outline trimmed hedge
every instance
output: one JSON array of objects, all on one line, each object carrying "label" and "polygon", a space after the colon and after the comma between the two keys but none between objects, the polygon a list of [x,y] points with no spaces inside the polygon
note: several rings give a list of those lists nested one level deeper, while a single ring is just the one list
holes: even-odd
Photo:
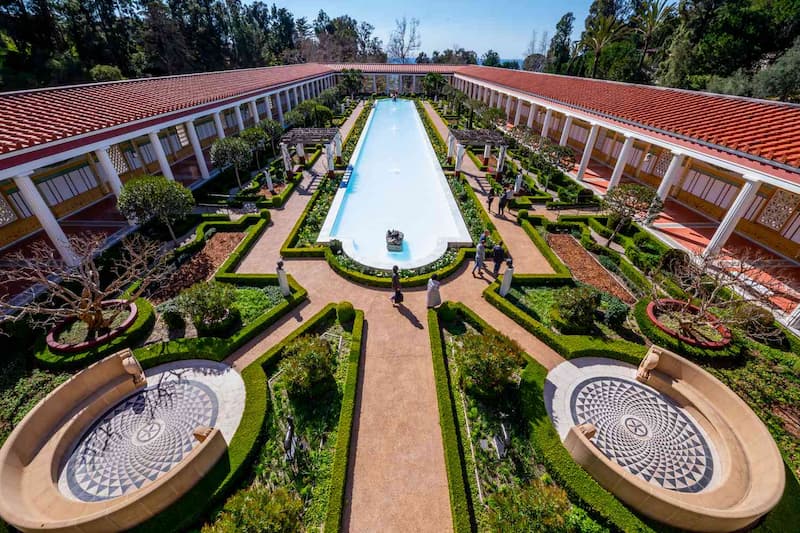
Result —
[{"label": "trimmed hedge", "polygon": [[[311,247],[294,247],[298,239],[298,235],[309,213],[314,207],[320,196],[323,191],[323,187],[318,187],[309,200],[306,206],[289,233],[280,250],[280,255],[285,258],[322,257],[325,255],[325,250],[329,247],[322,245]],[[339,176],[332,178],[322,178],[325,179],[335,179]]]},{"label": "trimmed hedge", "polygon": [[[527,214],[527,212],[523,212],[526,218],[517,218],[520,224],[525,232],[530,238],[548,262],[553,269],[556,275],[562,275],[571,276],[569,269],[558,257],[552,250],[540,233],[533,226],[530,221],[533,217]],[[535,217],[544,220],[544,217]]]},{"label": "trimmed hedge", "polygon": [[[164,511],[137,527],[134,531],[168,531],[189,529],[206,518],[208,511],[232,491],[251,470],[250,466],[257,456],[260,443],[263,439],[264,421],[269,408],[266,370],[279,361],[287,344],[317,326],[324,320],[336,320],[335,305],[329,304],[241,372],[246,388],[246,402],[241,422],[227,449],[226,453],[205,477],[179,500]],[[334,532],[341,522],[351,431],[362,341],[363,311],[357,311],[348,361],[348,372],[345,385],[339,424],[337,432],[340,439],[345,435],[346,447],[337,446],[332,473],[330,496],[339,495],[336,500],[330,499],[326,523]],[[147,368],[169,361],[150,359],[141,362]],[[331,501],[335,501],[339,504],[331,506]]]},{"label": "trimmed hedge", "polygon": [[[292,276],[287,276],[292,293],[288,298],[261,315],[256,319],[227,338],[213,337],[183,338],[161,343],[156,343],[134,350],[135,355],[143,365],[146,363],[151,366],[175,360],[198,358],[221,361],[251,340],[263,330],[276,322],[287,312],[307,297],[307,291],[296,282]],[[215,280],[242,286],[256,286],[277,285],[277,275],[255,274],[244,275],[238,274],[216,275]]]},{"label": "trimmed hedge", "polygon": [[484,290],[483,295],[487,301],[564,357],[570,359],[589,356],[613,358],[638,366],[647,351],[648,347],[623,340],[611,340],[601,337],[582,335],[562,335],[555,333],[498,293],[500,282],[494,282]]},{"label": "trimmed hedge", "polygon": [[[364,273],[344,267],[337,261],[332,250],[324,246],[323,253],[329,265],[333,270],[346,279],[361,284],[372,287],[387,288],[391,288],[391,278],[389,273],[385,276],[376,276]],[[459,248],[455,260],[443,267],[429,273],[401,278],[402,287],[411,287],[424,286],[433,274],[437,274],[440,279],[444,279],[455,273],[461,266],[464,261],[474,257],[475,248]]]},{"label": "trimmed hedge", "polygon": [[352,428],[357,394],[362,346],[364,318],[364,311],[356,310],[352,328],[352,334],[350,350],[347,363],[348,367],[346,380],[344,385],[339,423],[337,433],[337,443],[332,470],[328,506],[324,527],[324,531],[338,531],[342,529],[342,521],[345,504],[345,493],[350,453],[352,442]]},{"label": "trimmed hedge", "polygon": [[442,166],[447,165],[447,144],[436,127],[420,99],[414,99],[415,106],[439,161]]},{"label": "trimmed hedge", "polygon": [[334,167],[338,169],[345,169],[349,164],[354,150],[363,130],[372,108],[372,99],[367,99],[362,109],[343,142],[341,162]]},{"label": "trimmed hedge", "polygon": [[84,367],[122,349],[135,345],[148,337],[156,321],[156,315],[153,307],[145,298],[139,298],[135,301],[138,311],[137,318],[129,328],[119,336],[104,344],[85,351],[67,354],[58,353],[50,350],[43,335],[37,339],[34,349],[34,356],[38,365],[49,370],[70,370]]},{"label": "trimmed hedge", "polygon": [[737,358],[746,356],[746,346],[737,337],[737,333],[733,332],[733,337],[730,345],[722,349],[707,349],[690,345],[664,332],[651,321],[646,311],[647,307],[651,300],[650,298],[643,298],[637,302],[633,309],[633,314],[642,333],[652,342],[669,350],[693,359],[726,358]]},{"label": "trimmed hedge", "polygon": [[[543,462],[552,478],[567,492],[572,502],[583,508],[594,518],[613,530],[632,532],[653,531],[647,524],[595,481],[592,477],[575,462],[564,447],[547,413],[544,402],[544,386],[547,370],[526,353],[528,364],[523,372],[520,386],[521,400],[521,413],[524,418],[530,420],[531,428],[530,440],[537,454],[537,459]],[[451,414],[455,408],[447,374],[441,381],[436,373],[436,364],[440,365],[442,372],[446,372],[444,353],[445,348],[442,340],[438,320],[432,320],[429,312],[429,327],[434,355],[434,369],[437,385],[437,394],[440,398],[440,417],[443,410],[439,387],[448,386],[446,400],[451,403],[447,407]],[[497,331],[464,304],[447,302],[440,308],[440,312],[447,307],[449,312],[455,312],[457,316],[479,331]],[[461,470],[465,469],[463,459],[463,447],[459,447],[461,458]]]},{"label": "trimmed hedge", "polygon": [[[448,481],[453,528],[456,533],[465,533],[476,529],[471,497],[468,489],[467,474],[463,457],[464,452],[458,427],[455,402],[452,396],[450,379],[439,321],[438,311],[431,308],[428,312],[428,322],[440,423]],[[450,305],[447,301],[441,308]]]},{"label": "trimmed hedge", "polygon": [[649,526],[610,493],[597,483],[581,466],[576,463],[564,446],[547,413],[544,402],[544,390],[547,370],[536,362],[532,360],[523,372],[520,385],[521,407],[522,415],[531,422],[531,442],[537,453],[537,457],[544,463],[550,475],[567,493],[572,501],[584,509],[593,517],[614,531],[637,532],[653,531]]}]

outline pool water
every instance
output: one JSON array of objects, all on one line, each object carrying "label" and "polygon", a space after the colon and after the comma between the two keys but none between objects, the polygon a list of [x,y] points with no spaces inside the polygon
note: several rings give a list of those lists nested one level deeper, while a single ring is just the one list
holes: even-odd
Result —
[{"label": "pool water", "polygon": [[[376,268],[389,269],[394,265],[404,268],[413,268],[429,264],[443,255],[449,246],[472,246],[472,241],[413,101],[385,99],[377,102],[369,117],[321,231],[317,242],[341,241],[344,252],[359,263]],[[402,250],[394,253],[387,250],[386,233],[390,228],[405,233]]]}]

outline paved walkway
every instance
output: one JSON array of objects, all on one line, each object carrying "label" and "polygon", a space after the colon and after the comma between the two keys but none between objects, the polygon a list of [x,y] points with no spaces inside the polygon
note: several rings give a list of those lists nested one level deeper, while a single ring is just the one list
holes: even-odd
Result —
[{"label": "paved walkway", "polygon": [[[393,307],[389,301],[390,291],[367,288],[347,281],[332,271],[325,261],[317,259],[287,260],[286,269],[309,293],[308,300],[229,358],[228,362],[239,368],[245,367],[299,326],[304,321],[330,302],[349,300],[366,314],[365,348],[353,432],[354,446],[346,494],[345,529],[351,531],[452,531],[450,505],[427,325],[424,289],[405,291],[405,306]],[[560,356],[485,301],[480,294],[492,278],[474,278],[466,265],[442,285],[442,298],[463,302],[509,337],[519,342],[528,353],[550,369],[561,362]],[[308,201],[309,195],[293,194],[282,210],[273,210],[272,224],[251,250],[237,271],[244,273],[274,272],[280,248]],[[551,268],[521,229],[509,219],[497,219],[499,231],[515,257],[517,272],[552,272]],[[352,127],[358,109],[342,127],[343,135]],[[302,184],[305,188],[314,178],[313,173],[307,173]],[[481,190],[476,181],[472,187]]]}]

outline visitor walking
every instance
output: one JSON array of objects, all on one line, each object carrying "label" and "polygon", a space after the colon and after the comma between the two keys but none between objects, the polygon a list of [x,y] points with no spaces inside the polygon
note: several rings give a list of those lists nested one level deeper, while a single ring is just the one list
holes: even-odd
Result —
[{"label": "visitor walking", "polygon": [[492,206],[493,200],[494,202],[495,194],[494,189],[490,187],[490,188],[487,195],[487,210],[490,214],[491,213]]},{"label": "visitor walking", "polygon": [[392,301],[394,306],[402,303],[404,298],[401,289],[401,284],[400,280],[399,269],[397,265],[394,265],[392,269],[391,285],[394,294],[390,298]]},{"label": "visitor walking", "polygon": [[440,287],[440,283],[438,279],[438,274],[433,273],[430,278],[427,285],[427,308],[432,308],[436,307],[441,304]]},{"label": "visitor walking", "polygon": [[505,189],[501,194],[499,199],[498,208],[498,215],[500,216],[504,216],[504,210],[508,200],[507,192]]},{"label": "visitor walking", "polygon": [[487,241],[490,235],[490,232],[487,228],[481,235],[478,242],[486,244]]},{"label": "visitor walking", "polygon": [[493,274],[495,278],[499,275],[500,266],[505,259],[505,253],[502,246],[502,242],[498,242],[493,248],[492,255],[494,263]]},{"label": "visitor walking", "polygon": [[473,277],[477,277],[475,275],[476,269],[482,278],[483,277],[483,273],[485,257],[485,244],[482,239],[478,244],[476,249],[475,262],[472,272]]}]

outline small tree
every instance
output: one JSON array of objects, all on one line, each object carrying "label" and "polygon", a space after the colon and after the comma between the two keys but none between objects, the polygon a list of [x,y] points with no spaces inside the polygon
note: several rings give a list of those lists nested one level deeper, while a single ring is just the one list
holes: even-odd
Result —
[{"label": "small tree", "polygon": [[355,69],[343,69],[341,72],[341,78],[339,84],[339,86],[344,94],[348,95],[353,99],[357,93],[360,92],[363,85],[363,74],[361,70]]},{"label": "small tree", "polygon": [[144,176],[127,181],[123,187],[118,200],[118,209],[125,217],[140,224],[152,219],[157,219],[167,227],[174,243],[177,239],[172,226],[175,222],[187,216],[195,204],[191,191],[181,184],[162,176]]},{"label": "small tree", "polygon": [[439,73],[430,72],[423,77],[422,81],[422,85],[425,91],[428,96],[436,96],[440,95],[443,87],[445,86],[446,82],[445,78]]},{"label": "small tree", "polygon": [[232,165],[234,167],[236,179],[240,189],[242,186],[239,173],[240,169],[245,168],[249,165],[252,159],[252,155],[249,145],[243,139],[235,137],[227,137],[222,139],[217,139],[213,144],[210,153],[213,162],[216,166],[225,167]]},{"label": "small tree", "polygon": [[326,340],[318,336],[304,335],[289,343],[284,350],[284,358],[281,362],[279,367],[282,373],[282,380],[289,395],[295,398],[309,398],[314,396],[333,382],[333,368],[334,358],[330,346]]},{"label": "small tree", "polygon": [[264,131],[266,137],[269,141],[271,145],[273,155],[276,154],[276,141],[279,140],[284,130],[283,126],[275,120],[267,119],[259,123],[258,127]]},{"label": "small tree", "polygon": [[326,89],[319,94],[316,99],[320,104],[331,109],[335,108],[339,102],[339,97],[338,92],[333,88],[329,88],[331,89]]},{"label": "small tree", "polygon": [[607,242],[608,247],[614,238],[621,229],[632,222],[648,223],[656,217],[663,207],[663,203],[653,188],[637,184],[625,183],[609,189],[603,200],[602,207],[609,214],[610,220],[616,220],[612,233]]},{"label": "small tree", "polygon": [[716,321],[730,329],[743,329],[753,338],[763,341],[773,341],[781,337],[781,330],[775,326],[774,320],[766,319],[765,308],[773,308],[772,297],[790,292],[791,282],[789,276],[780,269],[775,268],[773,258],[749,251],[741,251],[735,254],[721,253],[704,255],[688,254],[688,260],[674,260],[657,275],[653,287],[653,300],[657,302],[661,296],[658,286],[665,276],[675,281],[685,293],[684,305],[678,308],[671,306],[668,311],[684,336],[701,340]]},{"label": "small tree", "polygon": [[247,143],[250,149],[255,155],[257,168],[261,169],[259,154],[264,148],[267,141],[267,134],[264,129],[255,126],[255,127],[248,128],[241,132],[240,137],[243,140]]},{"label": "small tree", "polygon": [[89,339],[108,329],[116,317],[115,311],[104,312],[103,301],[123,297],[122,290],[139,281],[135,289],[123,296],[126,301],[133,301],[152,285],[161,282],[168,274],[160,244],[135,234],[122,240],[116,258],[102,261],[99,255],[105,243],[105,236],[96,234],[82,234],[69,237],[69,242],[78,260],[78,267],[69,267],[48,243],[38,241],[24,251],[17,251],[5,258],[6,266],[0,270],[0,283],[20,283],[26,286],[38,285],[44,288],[43,294],[26,303],[15,302],[10,294],[0,295],[0,323],[27,319],[36,327],[49,328],[64,321],[77,320],[86,324]]},{"label": "small tree", "polygon": [[178,303],[185,313],[189,315],[196,327],[210,329],[224,320],[232,309],[235,299],[235,291],[232,285],[213,281],[203,282],[195,284],[181,293],[178,298]]},{"label": "small tree", "polygon": [[457,353],[457,357],[461,382],[466,388],[486,397],[497,397],[512,381],[514,375],[519,369],[523,362],[522,351],[517,343],[492,330],[484,334],[474,333],[467,333],[461,337],[461,348]]}]

